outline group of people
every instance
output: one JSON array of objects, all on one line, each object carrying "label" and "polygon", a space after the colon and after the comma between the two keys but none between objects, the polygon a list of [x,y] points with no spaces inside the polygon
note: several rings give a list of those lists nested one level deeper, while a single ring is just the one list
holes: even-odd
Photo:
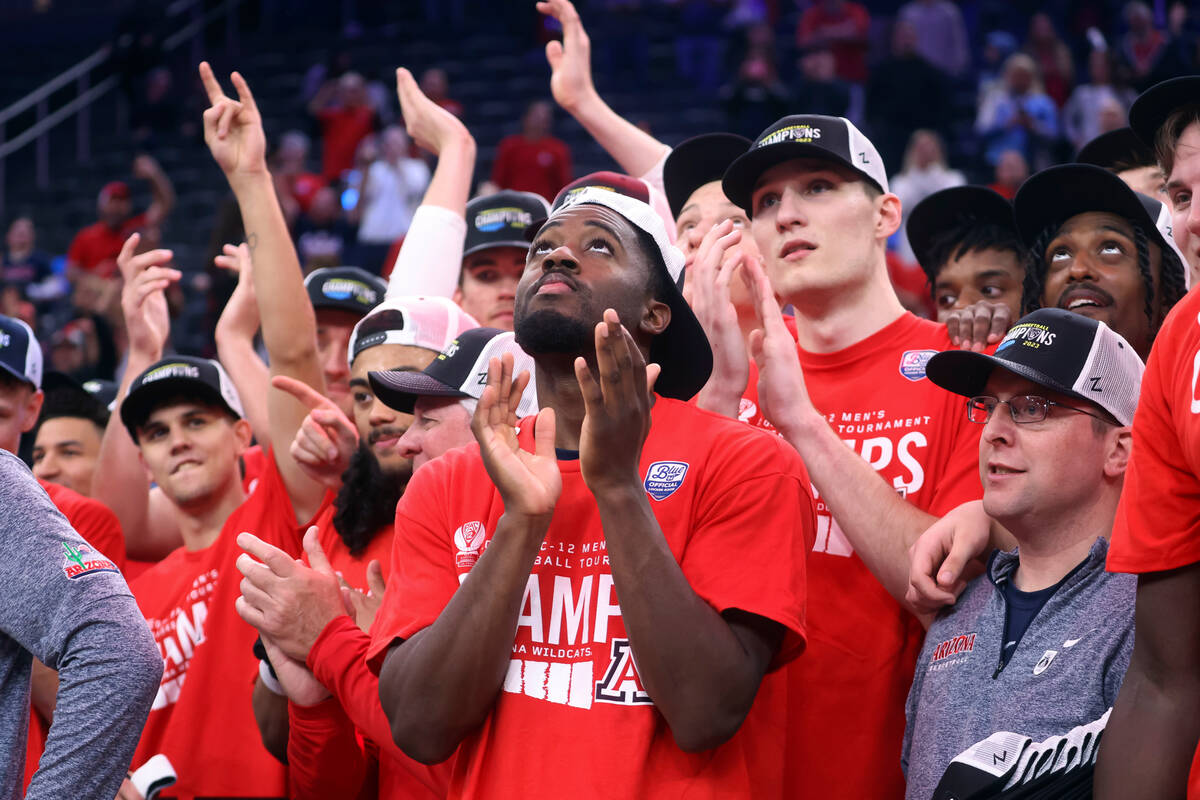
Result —
[{"label": "group of people", "polygon": [[[797,112],[750,139],[712,132],[670,148],[613,112],[591,85],[588,35],[569,0],[545,0],[537,8],[563,25],[563,42],[549,49],[554,97],[622,166],[574,180],[553,198],[509,190],[468,199],[476,149],[468,129],[398,68],[397,92],[409,136],[438,160],[388,281],[351,265],[302,271],[266,155],[266,133],[249,83],[234,71],[231,93],[203,62],[205,141],[235,196],[247,235],[221,256],[239,280],[215,330],[217,360],[169,352],[171,253],[128,236],[116,261],[128,355],[121,381],[83,383],[44,369],[41,349],[28,324],[0,315],[0,516],[3,520],[0,667],[0,797],[166,797],[417,798],[549,797],[1114,798],[1200,796],[1189,770],[1200,734],[1197,601],[1200,594],[1200,458],[1195,426],[1200,303],[1187,289],[1199,274],[1200,76],[1165,81],[1136,99],[1128,131],[1097,144],[1091,158],[1035,173],[1010,201],[983,187],[959,186],[931,195],[908,214],[909,235],[940,311],[937,322],[907,312],[888,277],[886,246],[905,214],[877,149],[849,119]],[[34,437],[33,473],[15,457],[23,433]]]}]

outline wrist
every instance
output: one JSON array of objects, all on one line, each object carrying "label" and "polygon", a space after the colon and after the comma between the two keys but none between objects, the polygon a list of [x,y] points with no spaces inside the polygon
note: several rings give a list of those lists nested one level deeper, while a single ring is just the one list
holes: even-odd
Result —
[{"label": "wrist", "polygon": [[274,193],[274,186],[271,174],[265,164],[260,167],[245,169],[239,169],[225,175],[232,190],[240,200],[242,193],[250,193],[264,189],[269,189]]},{"label": "wrist", "polygon": [[578,119],[595,115],[601,112],[607,107],[595,88],[593,83],[589,80],[586,87],[579,92],[577,98],[567,103],[560,104],[572,116]]},{"label": "wrist", "polygon": [[803,408],[797,408],[785,418],[772,422],[783,437],[797,449],[796,443],[820,434],[827,429],[831,430],[823,416],[810,406],[806,404]]},{"label": "wrist", "polygon": [[617,480],[594,481],[587,484],[602,512],[606,508],[628,509],[631,503],[645,502],[646,492],[639,475],[635,473],[631,476]]}]

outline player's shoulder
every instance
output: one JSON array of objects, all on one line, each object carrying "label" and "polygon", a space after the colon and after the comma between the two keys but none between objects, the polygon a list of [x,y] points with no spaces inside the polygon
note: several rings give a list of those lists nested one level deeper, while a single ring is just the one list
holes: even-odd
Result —
[{"label": "player's shoulder", "polygon": [[116,521],[116,516],[105,504],[98,500],[87,497],[65,486],[40,480],[37,481],[47,493],[54,505],[74,524],[77,519],[85,519],[98,522]]},{"label": "player's shoulder", "polygon": [[656,450],[681,449],[691,451],[696,457],[705,457],[719,462],[734,461],[751,470],[790,471],[804,470],[799,455],[787,442],[773,432],[701,408],[692,403],[660,397],[656,401],[662,404],[655,415],[655,440],[653,444]]},{"label": "player's shoulder", "polygon": [[1155,351],[1186,346],[1186,343],[1200,339],[1200,292],[1193,288],[1169,311],[1155,339],[1155,345],[1152,357]]}]

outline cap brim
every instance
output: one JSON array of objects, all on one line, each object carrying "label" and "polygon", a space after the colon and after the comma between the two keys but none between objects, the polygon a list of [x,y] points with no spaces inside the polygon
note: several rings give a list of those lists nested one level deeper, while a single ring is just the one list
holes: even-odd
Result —
[{"label": "cap brim", "polygon": [[241,419],[241,415],[227,403],[218,390],[197,379],[181,377],[160,379],[147,386],[141,386],[127,395],[120,405],[120,418],[133,438],[137,440],[137,428],[144,424],[156,404],[164,398],[174,396],[189,397],[221,407],[236,418]]},{"label": "cap brim", "polygon": [[1118,164],[1153,166],[1155,161],[1152,149],[1130,128],[1126,127],[1104,133],[1087,142],[1080,150],[1076,158],[1077,163],[1089,164],[1110,170]]},{"label": "cap brim", "polygon": [[1156,225],[1135,193],[1118,177],[1103,168],[1087,164],[1065,164],[1045,169],[1026,180],[1017,192],[1013,203],[1015,219],[1019,236],[1026,247],[1032,247],[1043,230],[1053,225],[1060,225],[1078,214],[1093,212],[1107,212],[1141,224],[1148,235],[1155,235]]},{"label": "cap brim", "polygon": [[369,371],[368,379],[373,392],[388,407],[403,413],[412,414],[414,410],[417,399],[424,396],[458,398],[465,398],[471,396],[455,387],[450,386],[423,372],[393,370]]},{"label": "cap brim", "polygon": [[932,245],[938,234],[943,231],[957,219],[971,214],[978,222],[999,224],[1010,230],[1015,230],[1012,204],[993,190],[982,186],[958,186],[935,192],[917,203],[908,218],[906,230],[909,242],[919,263],[928,274],[939,265],[929,264]]},{"label": "cap brim", "polygon": [[649,353],[649,360],[660,365],[662,371],[655,385],[655,392],[663,396],[686,401],[695,396],[707,382],[713,369],[713,357],[707,336],[674,281],[669,281],[665,301],[671,311],[671,320],[666,330],[652,340]]},{"label": "cap brim", "polygon": [[855,166],[847,159],[841,157],[822,146],[805,142],[780,142],[771,145],[750,150],[735,160],[726,171],[722,183],[724,194],[733,202],[752,216],[752,196],[757,183],[762,174],[778,164],[798,159],[817,159],[834,163],[851,170],[883,191],[876,180]]},{"label": "cap brim", "polygon": [[1184,76],[1161,82],[1139,95],[1130,108],[1129,115],[1130,126],[1141,140],[1149,147],[1153,149],[1158,130],[1175,109],[1185,105],[1200,104],[1200,76]]},{"label": "cap brim", "polygon": [[[463,258],[484,250],[505,247],[512,247],[527,251],[532,237],[528,240],[510,240],[487,242],[477,244],[463,251]],[[527,228],[525,235],[528,236],[530,230],[540,226],[536,220],[533,224]]]},{"label": "cap brim", "polygon": [[54,370],[51,370],[44,373],[42,383],[42,390],[48,392],[67,389],[90,395],[80,382],[65,373]]},{"label": "cap brim", "polygon": [[968,398],[981,395],[993,371],[998,367],[1058,393],[1091,403],[1093,401],[1035,369],[994,356],[970,351],[951,350],[938,353],[931,357],[926,366],[926,377],[941,388]]},{"label": "cap brim", "polygon": [[722,181],[725,172],[732,163],[747,152],[752,144],[751,140],[732,133],[710,133],[690,138],[674,148],[665,161],[662,174],[665,192],[672,215],[678,218],[686,202],[697,189],[713,181]]},{"label": "cap brim", "polygon": [[21,381],[35,388],[38,388],[27,376],[4,363],[0,361],[0,369]]}]

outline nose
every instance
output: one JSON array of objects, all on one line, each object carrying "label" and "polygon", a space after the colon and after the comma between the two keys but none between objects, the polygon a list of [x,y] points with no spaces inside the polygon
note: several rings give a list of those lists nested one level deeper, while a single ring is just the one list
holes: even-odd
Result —
[{"label": "nose", "polygon": [[336,346],[329,346],[326,351],[322,368],[327,383],[343,383],[348,379],[349,369],[347,362],[347,354],[344,349]]},{"label": "nose", "polygon": [[552,268],[556,267],[563,270],[568,270],[575,271],[578,267],[578,260],[568,246],[563,244],[553,250],[544,257],[542,263],[542,269],[544,273]]},{"label": "nose", "polygon": [[395,410],[390,408],[377,397],[374,397],[369,414],[369,421],[372,426],[381,426],[393,423],[399,415]]},{"label": "nose", "polygon": [[52,453],[46,452],[40,461],[35,464],[32,471],[36,477],[45,480],[49,480],[58,476],[60,471],[57,459]]},{"label": "nose", "polygon": [[1200,203],[1192,201],[1189,206],[1186,221],[1186,229],[1189,234],[1193,236],[1200,236]]},{"label": "nose", "polygon": [[981,440],[993,445],[1004,444],[1011,444],[1016,425],[1012,418],[1010,407],[1005,403],[1000,403],[994,409],[990,419],[985,423],[981,438]]},{"label": "nose", "polygon": [[795,225],[807,225],[807,218],[804,212],[803,203],[798,193],[793,188],[789,187],[784,189],[780,197],[776,214],[776,225],[780,230],[784,230]]},{"label": "nose", "polygon": [[1089,253],[1083,253],[1076,256],[1072,261],[1069,269],[1067,275],[1069,281],[1078,282],[1086,280],[1095,280],[1098,275],[1092,255]]},{"label": "nose", "polygon": [[191,447],[191,443],[190,438],[184,426],[180,425],[170,427],[168,435],[169,439],[170,453],[173,455],[185,451]]},{"label": "nose", "polygon": [[411,459],[421,452],[423,437],[421,431],[421,426],[415,424],[410,426],[399,440],[397,446],[400,455],[405,458]]},{"label": "nose", "polygon": [[707,229],[700,224],[696,224],[690,229],[686,233],[683,239],[687,246],[685,249],[685,255],[689,255],[693,252],[697,250]]}]

